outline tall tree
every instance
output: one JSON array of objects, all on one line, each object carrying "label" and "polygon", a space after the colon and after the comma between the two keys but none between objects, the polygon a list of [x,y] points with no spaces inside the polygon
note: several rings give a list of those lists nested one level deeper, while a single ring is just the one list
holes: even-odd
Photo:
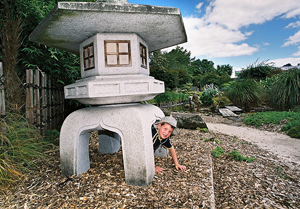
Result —
[{"label": "tall tree", "polygon": [[206,60],[208,59],[203,59],[200,63],[200,68],[199,70],[201,74],[206,74],[204,73],[212,72],[216,70],[214,67],[214,62],[212,61]]},{"label": "tall tree", "polygon": [[231,76],[232,72],[232,65],[231,67],[228,63],[227,65],[217,65],[217,72],[220,76],[226,74],[230,76]]},{"label": "tall tree", "polygon": [[7,111],[13,111],[19,113],[21,110],[23,102],[22,99],[23,91],[22,87],[22,83],[19,78],[17,71],[17,64],[18,60],[17,56],[21,41],[20,38],[22,26],[22,21],[19,15],[14,16],[12,8],[14,6],[5,0],[3,0],[1,7],[2,18],[1,31],[1,45],[3,55],[2,57],[3,65],[4,83],[6,107]]},{"label": "tall tree", "polygon": [[251,64],[245,69],[244,68],[238,76],[239,79],[248,79],[250,78],[258,80],[265,80],[268,75],[270,71],[274,69],[273,64],[274,63],[268,63],[268,61],[257,62],[257,60],[255,63]]}]

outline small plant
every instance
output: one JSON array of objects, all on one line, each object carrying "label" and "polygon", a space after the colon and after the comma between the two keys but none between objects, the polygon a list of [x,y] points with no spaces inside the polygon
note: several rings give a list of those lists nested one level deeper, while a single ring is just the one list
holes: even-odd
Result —
[{"label": "small plant", "polygon": [[213,138],[207,138],[206,137],[205,142],[211,141],[214,141],[215,139],[215,137],[211,137]]},{"label": "small plant", "polygon": [[238,151],[234,150],[233,152],[228,153],[228,156],[236,161],[242,161],[251,162],[257,159],[254,157],[250,157],[252,158],[242,156]]},{"label": "small plant", "polygon": [[214,158],[218,158],[223,155],[224,155],[224,150],[219,146],[216,147],[216,148],[211,151],[212,156],[216,157]]},{"label": "small plant", "polygon": [[211,153],[215,158],[219,158],[220,156],[225,155],[229,156],[229,158],[234,159],[236,161],[245,161],[249,163],[257,159],[254,157],[250,157],[252,158],[242,156],[239,152],[235,150],[233,152],[227,153],[229,154],[224,153],[224,150],[219,146],[216,147],[216,148],[211,151]]},{"label": "small plant", "polygon": [[196,130],[200,130],[199,131],[204,133],[208,133],[210,131],[206,128],[201,128],[197,127]]},{"label": "small plant", "polygon": [[252,145],[252,143],[250,142],[239,142],[244,145],[244,144],[248,145]]},{"label": "small plant", "polygon": [[219,91],[217,85],[216,87],[213,83],[209,85],[205,85],[204,89],[203,87],[203,92],[206,94],[211,96],[214,97],[218,95],[219,95]]},{"label": "small plant", "polygon": [[282,169],[279,165],[276,169],[276,172],[280,178],[282,178],[286,180],[289,179],[289,176],[284,172],[283,167]]}]

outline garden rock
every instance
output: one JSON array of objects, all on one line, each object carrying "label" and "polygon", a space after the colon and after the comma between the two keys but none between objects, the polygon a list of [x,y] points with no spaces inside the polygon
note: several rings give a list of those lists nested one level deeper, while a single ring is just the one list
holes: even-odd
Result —
[{"label": "garden rock", "polygon": [[178,128],[192,129],[203,128],[207,128],[207,126],[205,122],[203,120],[199,114],[195,113],[196,114],[190,113],[174,113],[173,111],[172,116],[177,120],[177,124]]}]

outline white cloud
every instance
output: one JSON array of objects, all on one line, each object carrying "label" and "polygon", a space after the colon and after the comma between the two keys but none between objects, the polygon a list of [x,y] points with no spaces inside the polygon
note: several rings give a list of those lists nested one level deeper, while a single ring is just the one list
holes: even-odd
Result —
[{"label": "white cloud", "polygon": [[293,57],[289,58],[283,58],[272,60],[270,60],[270,62],[274,62],[276,67],[281,67],[286,64],[290,63],[293,66],[297,66],[298,64],[299,62],[300,64],[300,57]]},{"label": "white cloud", "polygon": [[207,56],[208,58],[223,57],[228,57],[244,55],[251,55],[259,49],[252,47],[245,43],[238,43],[247,39],[252,33],[252,32],[243,33],[238,31],[229,30],[219,25],[215,24],[207,24],[203,19],[192,17],[183,18],[185,27],[188,37],[188,43],[184,44],[184,47],[191,51],[193,56]]},{"label": "white cloud", "polygon": [[298,47],[298,52],[294,53],[293,56],[300,56],[300,47]]},{"label": "white cloud", "polygon": [[295,35],[289,37],[285,43],[284,42],[283,47],[285,47],[291,45],[295,45],[299,43],[300,43],[300,31],[298,31],[298,32],[294,34]]},{"label": "white cloud", "polygon": [[267,21],[271,20],[275,17],[285,14],[287,18],[288,17],[295,16],[300,14],[299,4],[299,0],[286,0],[284,3],[280,0],[269,0],[265,1],[249,0],[216,0],[211,2],[207,9],[207,13],[205,17],[206,21],[213,23],[222,25],[228,28],[228,29],[237,30],[244,26],[247,26],[251,24],[261,24]]},{"label": "white cloud", "polygon": [[203,4],[203,2],[201,2],[195,7],[199,10],[200,10]]},{"label": "white cloud", "polygon": [[296,22],[290,23],[289,25],[285,27],[286,29],[291,28],[299,28],[300,26],[300,21],[298,21]]},{"label": "white cloud", "polygon": [[[300,15],[300,9],[299,5],[297,6],[294,8],[290,10],[286,13],[284,17],[287,18],[293,18]],[[299,4],[299,2],[297,3]]]}]

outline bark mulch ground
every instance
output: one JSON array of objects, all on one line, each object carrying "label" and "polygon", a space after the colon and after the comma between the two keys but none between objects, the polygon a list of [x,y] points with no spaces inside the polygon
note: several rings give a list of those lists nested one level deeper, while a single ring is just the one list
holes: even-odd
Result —
[{"label": "bark mulch ground", "polygon": [[[48,160],[39,162],[40,170],[27,175],[27,179],[11,190],[7,190],[6,194],[0,196],[0,208],[7,208],[215,208],[300,208],[300,173],[297,169],[288,167],[274,155],[246,141],[230,136],[212,133],[204,133],[199,130],[191,130],[181,129],[180,134],[171,138],[180,162],[188,167],[186,172],[177,171],[174,167],[171,157],[155,159],[156,165],[163,167],[167,170],[161,174],[156,174],[151,185],[147,189],[126,185],[121,150],[114,154],[99,154],[96,135],[92,134],[90,142],[90,153],[91,169],[79,176],[72,176],[68,178],[62,175],[60,171],[59,152],[58,148],[48,151]],[[218,158],[211,157],[211,151],[219,145],[227,153],[237,150],[243,156],[257,158],[251,163],[236,161],[228,155],[224,155]]]}]

